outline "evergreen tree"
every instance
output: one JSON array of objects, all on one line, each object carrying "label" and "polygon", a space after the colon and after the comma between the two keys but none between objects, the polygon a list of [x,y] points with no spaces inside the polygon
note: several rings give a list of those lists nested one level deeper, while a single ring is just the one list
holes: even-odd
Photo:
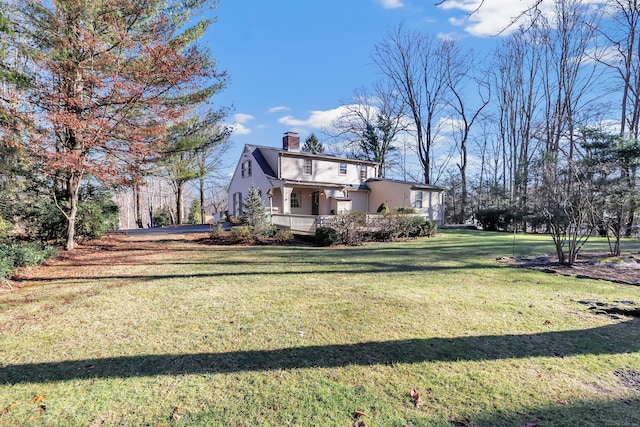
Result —
[{"label": "evergreen tree", "polygon": [[251,187],[246,198],[245,198],[243,206],[243,214],[252,233],[253,237],[257,238],[267,236],[271,228],[268,215],[267,215],[264,203],[259,190],[255,187]]},{"label": "evergreen tree", "polygon": [[320,154],[324,152],[324,147],[322,143],[318,140],[316,136],[312,133],[305,141],[303,146],[302,151],[309,152],[313,154]]}]

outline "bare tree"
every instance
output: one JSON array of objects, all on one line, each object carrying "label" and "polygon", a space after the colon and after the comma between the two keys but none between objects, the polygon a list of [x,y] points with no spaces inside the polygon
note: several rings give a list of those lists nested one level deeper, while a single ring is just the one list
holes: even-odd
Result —
[{"label": "bare tree", "polygon": [[[468,160],[468,146],[472,127],[490,101],[490,84],[487,75],[479,77],[474,75],[473,69],[477,64],[471,52],[462,53],[457,46],[453,46],[449,53],[447,65],[446,82],[448,89],[452,95],[449,104],[458,122],[454,130],[454,136],[456,140],[459,157],[457,165],[460,173],[461,197],[457,223],[464,223],[468,216],[468,182],[467,178]],[[475,97],[469,95],[465,92],[476,89],[477,93]]]},{"label": "bare tree", "polygon": [[444,40],[432,35],[409,30],[399,27],[395,33],[391,34],[382,42],[376,45],[373,55],[374,62],[400,96],[407,109],[412,128],[416,138],[416,151],[423,170],[423,179],[426,184],[432,184],[433,148],[439,130],[437,125],[446,106],[447,88],[447,62],[455,42],[451,40]]},{"label": "bare tree", "polygon": [[371,90],[363,87],[355,90],[353,98],[344,106],[344,113],[332,123],[332,128],[337,131],[333,136],[339,138],[346,138],[348,142],[347,146],[351,157],[379,163],[378,177],[384,177],[386,173],[394,164],[394,155],[398,150],[396,143],[397,136],[407,129],[404,104],[396,90],[392,87],[381,82],[373,85]]},{"label": "bare tree", "polygon": [[[602,62],[612,69],[618,78],[617,88],[622,82],[622,88],[620,104],[620,138],[626,139],[637,146],[640,132],[640,0],[608,0],[610,16],[615,24],[600,32],[616,54],[610,57],[606,55]],[[625,225],[625,235],[630,237],[635,219],[635,212],[638,206],[638,200],[632,197],[625,208],[626,212]],[[627,186],[627,191],[632,192],[637,186],[637,165],[629,164],[622,169],[622,177]]]}]

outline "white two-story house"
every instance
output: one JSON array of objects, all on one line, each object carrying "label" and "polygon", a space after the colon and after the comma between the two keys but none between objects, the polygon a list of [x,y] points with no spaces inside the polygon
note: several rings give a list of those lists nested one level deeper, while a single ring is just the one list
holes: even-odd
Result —
[{"label": "white two-story house", "polygon": [[401,207],[412,207],[429,219],[442,224],[444,217],[444,188],[416,183],[378,178],[378,164],[372,162],[301,152],[299,136],[291,131],[284,134],[282,149],[272,147],[245,145],[228,188],[230,214],[241,217],[243,201],[251,187],[259,189],[265,205],[276,215],[328,215],[347,210],[355,210],[367,213],[375,213],[383,202],[390,209]]}]

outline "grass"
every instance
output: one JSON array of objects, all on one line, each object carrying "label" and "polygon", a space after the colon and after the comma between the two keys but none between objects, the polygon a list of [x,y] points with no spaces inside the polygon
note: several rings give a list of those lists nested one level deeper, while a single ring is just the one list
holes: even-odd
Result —
[{"label": "grass", "polygon": [[[184,239],[148,242],[131,237],[121,247],[106,247],[38,269],[20,290],[0,295],[0,426],[141,426],[351,426],[355,409],[364,410],[366,426],[453,426],[450,417],[469,420],[475,426],[640,426],[640,391],[621,382],[615,371],[640,369],[640,321],[625,316],[617,319],[589,312],[578,300],[640,302],[640,287],[553,275],[505,266],[495,260],[502,256],[554,253],[549,236],[517,235],[514,247],[513,235],[446,230],[436,238],[352,248],[279,247],[222,247],[201,245]],[[606,251],[606,241],[592,240],[584,250]],[[414,389],[420,392],[423,404],[415,408],[409,393]],[[626,251],[640,251],[638,239],[623,242]]]}]

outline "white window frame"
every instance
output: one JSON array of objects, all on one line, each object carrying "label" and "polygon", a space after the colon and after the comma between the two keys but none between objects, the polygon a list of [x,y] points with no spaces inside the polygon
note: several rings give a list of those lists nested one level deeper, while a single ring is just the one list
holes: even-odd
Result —
[{"label": "white window frame", "polygon": [[422,209],[423,207],[424,192],[421,190],[416,190],[415,193],[415,204],[414,202],[415,208]]},{"label": "white window frame", "polygon": [[368,169],[366,165],[361,165],[360,170],[360,179],[366,180],[368,177]]},{"label": "white window frame", "polygon": [[301,196],[300,192],[294,191],[292,191],[290,197],[290,208],[300,208],[301,206]]},{"label": "white window frame", "polygon": [[346,175],[347,173],[347,162],[340,162],[339,167],[339,174],[342,175]]},{"label": "white window frame", "polygon": [[305,175],[312,175],[313,171],[313,163],[312,159],[304,159],[304,163],[303,172]]}]

